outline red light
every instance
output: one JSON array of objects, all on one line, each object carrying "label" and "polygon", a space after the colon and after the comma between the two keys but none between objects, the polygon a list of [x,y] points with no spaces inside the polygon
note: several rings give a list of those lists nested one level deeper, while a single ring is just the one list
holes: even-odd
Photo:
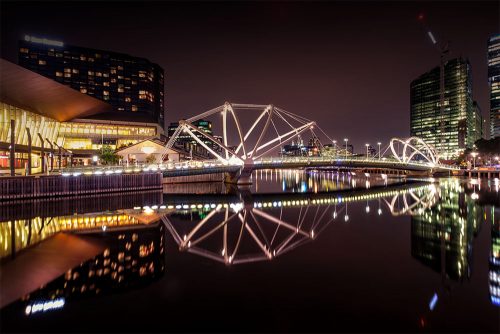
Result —
[{"label": "red light", "polygon": [[424,18],[424,14],[422,13],[418,15],[418,20],[423,20]]}]

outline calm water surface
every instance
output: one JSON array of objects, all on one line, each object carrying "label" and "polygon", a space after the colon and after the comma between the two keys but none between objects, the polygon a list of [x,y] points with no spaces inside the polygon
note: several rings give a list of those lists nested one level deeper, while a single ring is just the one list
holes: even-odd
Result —
[{"label": "calm water surface", "polygon": [[[0,314],[2,332],[55,332],[60,331],[111,332],[153,331],[172,332],[214,331],[290,332],[386,331],[413,332],[426,331],[499,332],[500,278],[500,198],[498,181],[445,179],[420,181],[383,180],[379,176],[351,175],[317,171],[264,171],[254,175],[255,183],[247,189],[237,189],[218,183],[165,186],[164,193],[155,192],[52,201],[45,203],[26,202],[0,207],[1,267],[3,276],[14,275],[13,265],[41,252],[56,235],[63,233],[103,244],[102,250],[54,279],[39,282],[42,287],[3,307]],[[16,277],[15,284],[1,289],[21,289],[27,277]],[[66,260],[69,256],[54,249],[54,261]],[[32,260],[30,266],[48,266],[47,262]]]}]

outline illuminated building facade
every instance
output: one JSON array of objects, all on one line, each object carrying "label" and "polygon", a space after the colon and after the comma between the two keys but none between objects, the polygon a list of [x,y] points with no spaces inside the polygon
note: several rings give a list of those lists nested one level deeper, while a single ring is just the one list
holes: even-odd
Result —
[{"label": "illuminated building facade", "polygon": [[69,122],[64,122],[60,124],[58,137],[64,148],[71,151],[73,155],[75,165],[83,165],[90,164],[90,157],[99,153],[103,146],[108,146],[115,150],[123,148],[151,138],[156,138],[162,130],[157,123],[146,123],[97,120],[83,119],[75,119]]},{"label": "illuminated building facade", "polygon": [[159,136],[163,131],[158,123],[147,123],[83,119],[86,117],[108,112],[113,108],[108,104],[74,90],[7,61],[0,59],[0,122],[0,169],[8,169],[10,164],[11,131],[12,119],[14,122],[15,170],[24,170],[29,160],[29,137],[31,136],[31,153],[32,173],[40,172],[42,164],[42,145],[44,153],[43,162],[50,170],[59,166],[59,160],[63,168],[69,164],[90,164],[92,156],[98,154],[103,144],[115,149],[136,143],[143,140]]},{"label": "illuminated building facade", "polygon": [[477,101],[474,101],[473,104],[473,130],[472,128],[473,143],[480,139],[484,138],[484,134],[483,127],[484,122],[482,114],[481,109]]},{"label": "illuminated building facade", "polygon": [[[48,140],[54,143],[58,143],[58,134],[60,123],[51,118],[19,108],[13,105],[2,102],[0,102],[0,168],[9,168],[10,152],[9,148],[10,142],[11,124],[9,120],[14,119],[18,121],[15,124],[15,142],[19,149],[15,154],[15,168],[23,168],[28,160],[28,154],[25,149],[28,145],[28,136],[25,129],[30,128],[32,133],[41,135],[44,140]],[[33,136],[31,144],[35,147],[41,147],[41,140],[39,136]],[[41,163],[40,156],[36,155],[32,160],[33,168],[39,168]]]},{"label": "illuminated building facade", "polygon": [[19,65],[81,92],[110,104],[114,109],[110,112],[92,116],[92,119],[117,120],[158,124],[163,130],[164,126],[164,71],[160,66],[145,59],[131,56],[126,54],[68,45],[61,42],[38,38],[33,36],[25,36],[24,40],[19,41]]},{"label": "illuminated building facade", "polygon": [[488,73],[490,92],[490,139],[500,137],[500,34],[495,35],[488,39]]},{"label": "illuminated building facade", "polygon": [[435,68],[419,77],[410,84],[410,128],[411,136],[421,137],[425,142],[434,146],[443,158],[448,159],[456,157],[466,148],[472,148],[475,141],[481,137],[482,127],[477,127],[472,95],[472,76],[470,62],[461,58],[456,58],[446,62],[444,66],[444,82],[445,88],[444,101],[443,124],[441,124],[440,91],[440,67]]}]

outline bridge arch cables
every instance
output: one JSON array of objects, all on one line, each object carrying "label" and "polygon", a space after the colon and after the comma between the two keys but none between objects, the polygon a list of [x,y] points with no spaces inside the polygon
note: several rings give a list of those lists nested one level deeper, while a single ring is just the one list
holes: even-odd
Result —
[{"label": "bridge arch cables", "polygon": [[[166,157],[168,149],[178,146],[182,139],[194,142],[208,152],[212,157],[225,164],[241,165],[263,157],[281,148],[286,144],[295,141],[303,141],[303,137],[308,135],[322,148],[322,143],[319,136],[329,143],[333,141],[314,121],[272,105],[242,104],[225,102],[225,104],[184,120],[179,120],[179,125],[168,141],[163,152],[162,161]],[[203,119],[211,122],[211,129],[207,130],[198,126]],[[218,132],[221,136],[213,134]]]}]

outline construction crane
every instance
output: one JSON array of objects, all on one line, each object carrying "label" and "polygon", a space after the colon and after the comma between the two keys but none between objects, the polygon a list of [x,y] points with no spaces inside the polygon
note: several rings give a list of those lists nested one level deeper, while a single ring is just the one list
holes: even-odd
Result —
[{"label": "construction crane", "polygon": [[431,41],[433,45],[440,54],[440,114],[439,125],[440,129],[439,144],[440,148],[436,148],[439,154],[446,149],[444,147],[445,143],[444,133],[445,135],[444,105],[445,83],[444,67],[446,60],[446,56],[449,52],[449,41],[445,43],[439,43],[436,39],[433,34],[427,26],[424,14],[418,14],[418,20]]}]

